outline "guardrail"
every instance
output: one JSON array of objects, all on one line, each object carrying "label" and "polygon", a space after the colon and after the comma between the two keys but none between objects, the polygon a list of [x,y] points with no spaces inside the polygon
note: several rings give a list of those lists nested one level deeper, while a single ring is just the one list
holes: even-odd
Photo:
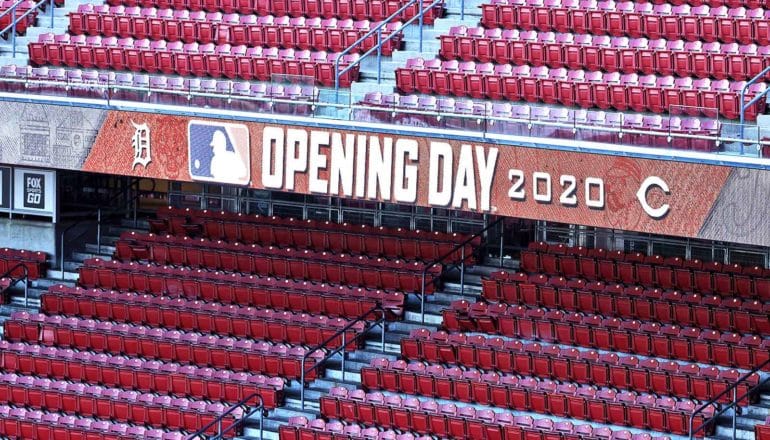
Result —
[{"label": "guardrail", "polygon": [[[403,31],[416,20],[419,20],[419,51],[422,52],[423,44],[423,19],[425,12],[444,2],[444,0],[435,0],[426,8],[424,8],[424,0],[411,0],[404,5],[374,28],[358,39],[350,46],[338,54],[335,60],[335,94],[339,93],[339,88],[340,78],[358,64],[374,52],[377,51],[377,79],[379,84],[381,80],[381,68],[382,44],[386,43]],[[364,41],[376,33],[377,35],[377,42],[376,46],[370,49],[363,54],[356,60],[340,71],[339,64],[344,55],[348,54]],[[405,10],[418,3],[419,13],[405,22],[383,40],[382,37],[382,29]]]},{"label": "guardrail", "polygon": [[483,234],[498,224],[504,221],[505,217],[501,217],[496,220],[455,246],[449,251],[425,267],[422,273],[420,300],[421,323],[425,324],[425,304],[426,288],[428,284],[434,284],[447,272],[458,267],[458,261],[452,261],[450,266],[444,268],[441,273],[436,276],[427,283],[427,274],[430,268],[442,263],[449,257],[461,249],[461,258],[459,264],[460,275],[461,295],[464,295],[465,261],[473,255],[466,256],[465,247],[475,239]]},{"label": "guardrail", "polygon": [[764,78],[770,71],[770,66],[768,66],[753,78],[746,82],[740,93],[740,102],[741,104],[739,121],[742,126],[745,121],[745,111],[761,99],[765,98],[770,89],[767,89],[758,95],[751,99],[748,103],[744,103],[746,91],[754,84]]},{"label": "guardrail", "polygon": [[[24,263],[18,263],[7,270],[4,274],[0,275],[0,279],[3,278],[9,278],[11,281],[8,287],[0,291],[0,297],[4,296],[7,291],[12,287],[18,283],[24,280],[24,305],[28,306],[29,271],[29,270]],[[10,276],[20,268],[22,269],[23,275],[17,278]]]},{"label": "guardrail", "polygon": [[[385,348],[385,334],[386,310],[378,304],[371,309],[350,322],[344,327],[336,332],[324,341],[306,352],[301,361],[300,394],[300,406],[303,411],[305,408],[305,389],[307,385],[305,379],[307,374],[319,368],[327,363],[332,357],[338,353],[342,352],[341,366],[343,382],[345,375],[346,349],[350,343],[356,343],[356,339],[363,337],[375,326],[380,325],[381,329],[380,340],[381,350],[384,354]],[[305,363],[310,356],[317,351],[325,349],[328,344],[340,337],[342,338],[342,344],[337,348],[327,353],[324,358],[315,363],[308,368],[305,368]],[[353,341],[347,341],[347,337],[346,332],[359,322],[364,322],[367,326],[364,331],[357,335]],[[378,312],[381,314],[380,318],[373,322],[368,320],[367,317]]]},{"label": "guardrail", "polygon": [[[770,364],[770,359],[767,359],[737,380],[736,382],[711,399],[694,410],[689,419],[689,440],[693,440],[695,435],[713,425],[717,422],[717,419],[731,409],[733,410],[732,417],[732,439],[736,440],[737,424],[737,417],[741,410],[739,403],[747,399],[761,387],[770,381],[770,376],[766,377],[757,384],[740,396],[737,395],[739,386],[747,381],[749,377],[763,369]],[[712,417],[706,420],[697,428],[694,427],[694,420],[697,415],[702,413],[709,406],[717,406],[718,410]],[[732,392],[732,401],[726,405],[722,405],[718,403],[721,398],[727,395]]]},{"label": "guardrail", "polygon": [[[263,439],[264,415],[265,417],[264,401],[258,392],[248,396],[232,406],[216,419],[207,424],[194,433],[187,436],[184,440],[221,440],[229,433],[242,425],[252,416],[258,412],[260,417],[259,439]],[[245,412],[243,416],[232,424],[223,429],[222,428],[223,419],[238,409],[249,408],[248,403],[256,398],[258,405]],[[217,426],[217,432],[210,437],[205,433],[215,426]]]},{"label": "guardrail", "polygon": [[[428,111],[419,109],[361,103],[336,103],[317,100],[315,96],[309,100],[202,92],[193,90],[169,90],[162,88],[129,86],[112,82],[108,79],[101,83],[89,83],[20,77],[0,77],[0,88],[7,90],[2,99],[30,102],[29,88],[42,88],[40,96],[65,97],[67,105],[98,106],[125,110],[130,102],[145,103],[150,102],[159,110],[172,114],[188,107],[200,110],[199,100],[206,100],[206,105],[220,116],[230,112],[240,120],[247,114],[256,114],[263,112],[280,113],[279,105],[290,109],[286,114],[329,119],[321,110],[328,108],[347,110],[346,112],[335,112],[334,120],[365,121],[366,115],[359,112],[389,115],[390,120],[370,120],[377,123],[402,125],[401,117],[412,122],[419,117],[424,124],[417,126],[453,129],[444,123],[449,120],[461,121],[463,126],[457,130],[466,132],[501,135],[509,135],[515,129],[523,132],[524,137],[542,127],[561,131],[558,139],[586,141],[582,134],[611,135],[618,137],[612,144],[638,147],[651,147],[646,150],[653,153],[663,147],[642,146],[637,143],[624,143],[628,136],[643,135],[679,151],[683,151],[673,146],[676,141],[705,141],[713,143],[717,147],[724,144],[740,144],[746,157],[761,157],[762,147],[770,147],[770,139],[762,139],[757,126],[721,121],[723,128],[733,128],[729,134],[692,133],[672,130],[660,131],[622,127],[622,112],[619,125],[613,126],[593,124],[578,118],[558,121],[526,117],[500,117],[491,115],[493,104],[486,102],[484,112],[472,114],[447,111]],[[741,136],[742,128],[751,129],[752,136]],[[244,105],[248,110],[238,110],[238,102]],[[539,106],[530,106],[533,115]],[[344,113],[348,117],[340,117],[339,113]],[[125,94],[126,99],[116,97]],[[537,133],[529,136],[543,136]],[[262,103],[266,108],[259,108]]]},{"label": "guardrail", "polygon": [[42,9],[46,4],[50,4],[50,27],[53,28],[54,24],[54,13],[55,5],[54,0],[42,0],[19,17],[16,17],[16,11],[19,6],[28,0],[17,0],[10,8],[0,14],[0,19],[7,15],[12,14],[13,18],[11,24],[0,30],[0,35],[3,35],[11,30],[11,35],[12,57],[15,58],[17,50],[16,47],[16,42],[17,26],[20,21],[27,18],[31,14],[39,9]]}]

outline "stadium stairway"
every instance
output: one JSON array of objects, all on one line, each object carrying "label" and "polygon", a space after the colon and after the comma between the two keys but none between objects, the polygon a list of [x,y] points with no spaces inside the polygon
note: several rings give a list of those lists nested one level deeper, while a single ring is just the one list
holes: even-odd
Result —
[{"label": "stadium stairway", "polygon": [[[49,287],[62,284],[68,286],[75,286],[78,275],[77,268],[88,258],[100,258],[109,260],[115,250],[114,243],[118,240],[121,233],[127,230],[140,230],[147,231],[149,227],[146,221],[139,221],[135,227],[133,221],[123,220],[121,223],[105,227],[103,232],[101,250],[96,243],[85,243],[82,248],[73,251],[64,259],[64,275],[60,269],[53,269],[59,265],[59,261],[53,261],[49,255],[48,268],[45,277],[30,282],[28,289],[28,300],[25,305],[23,285],[19,284],[10,288],[8,302],[0,306],[0,324],[10,317],[12,313],[19,311],[38,312],[40,308],[40,296],[48,291]],[[0,325],[0,335],[2,335],[2,326]]]},{"label": "stadium stairway", "polygon": [[[375,54],[362,61],[359,81],[352,84],[351,88],[352,102],[358,102],[364,99],[365,94],[370,92],[393,93],[395,82],[395,68],[403,67],[409,58],[422,57],[426,59],[434,58],[440,49],[439,36],[447,33],[450,27],[462,25],[475,26],[480,21],[482,0],[464,0],[466,10],[471,11],[462,18],[461,9],[462,0],[445,0],[445,7],[446,11],[444,17],[436,19],[433,25],[424,25],[423,44],[422,51],[419,50],[419,28],[415,23],[405,30],[402,49],[394,52],[392,57],[383,57],[381,76],[384,83],[377,84],[377,63]],[[427,5],[431,2],[424,0]]]},{"label": "stadium stairway", "polygon": [[7,36],[0,40],[0,66],[7,65],[23,65],[28,63],[28,43],[32,41],[37,41],[40,34],[47,33],[63,34],[67,32],[69,24],[68,14],[77,11],[79,4],[95,3],[90,0],[67,0],[63,6],[55,8],[53,26],[51,26],[50,16],[48,11],[38,11],[38,16],[36,25],[28,28],[25,35],[16,37],[16,53],[14,58],[12,39]]},{"label": "stadium stairway", "polygon": [[[442,290],[433,294],[425,303],[425,324],[421,322],[419,298],[415,295],[409,295],[405,310],[404,320],[388,323],[385,336],[385,353],[380,352],[380,327],[373,328],[367,336],[364,348],[347,354],[344,380],[342,374],[340,357],[333,359],[328,363],[323,377],[315,380],[305,391],[305,409],[301,407],[299,384],[295,380],[290,388],[285,389],[286,395],[285,406],[271,411],[266,415],[263,436],[264,440],[275,440],[279,438],[278,431],[279,427],[287,422],[290,417],[303,416],[311,420],[320,417],[319,398],[329,394],[330,389],[337,386],[343,386],[352,390],[358,388],[361,383],[360,369],[369,365],[372,359],[385,357],[393,360],[398,358],[401,352],[400,340],[408,336],[411,331],[418,328],[428,328],[436,331],[442,320],[441,312],[454,301],[465,298],[471,299],[481,294],[481,277],[497,269],[493,267],[477,266],[467,270],[465,277],[466,282],[464,295],[461,295],[461,287],[459,283],[459,275],[455,272],[448,274]],[[246,425],[243,440],[259,440],[259,419],[252,419]]]}]

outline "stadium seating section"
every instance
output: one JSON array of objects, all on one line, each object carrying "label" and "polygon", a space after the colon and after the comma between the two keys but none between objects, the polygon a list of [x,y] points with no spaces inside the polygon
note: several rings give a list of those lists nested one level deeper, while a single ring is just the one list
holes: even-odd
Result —
[{"label": "stadium seating section", "polygon": [[[747,371],[767,360],[770,341],[766,319],[765,269],[584,248],[533,243],[522,253],[521,272],[496,272],[482,279],[482,298],[475,304],[463,299],[454,302],[443,313],[442,330],[417,329],[401,342],[401,359],[374,358],[361,372],[361,389],[335,388],[321,399],[321,420],[292,419],[281,431],[282,440],[356,437],[375,426],[385,433],[396,430],[410,439],[425,435],[454,438],[601,439],[650,439],[652,434],[627,432],[623,427],[687,436],[692,412],[702,408],[693,421],[696,428],[714,416],[718,407],[704,404],[712,399],[727,403],[732,397],[721,393],[743,378]],[[741,396],[762,380],[756,372],[737,387]],[[656,276],[639,278],[636,264],[647,265]],[[631,276],[621,275],[620,266],[631,264]],[[753,392],[738,404],[744,407],[756,398]],[[766,425],[759,424],[756,438],[762,438]],[[699,436],[712,434],[712,424]]]},{"label": "stadium seating section", "polygon": [[[115,260],[89,259],[79,270],[79,287],[54,285],[40,297],[41,313],[15,311],[4,324],[4,340],[0,341],[0,406],[0,436],[46,439],[141,438],[176,439],[200,429],[246,398],[253,406],[258,395],[267,410],[284,405],[284,390],[290,381],[315,381],[325,370],[316,364],[332,349],[341,348],[351,351],[360,347],[369,322],[383,317],[375,308],[382,307],[388,320],[401,319],[407,293],[419,291],[422,271],[438,257],[460,258],[453,248],[468,239],[463,235],[401,230],[198,211],[163,209],[151,223],[154,233],[125,233],[116,244]],[[45,254],[4,249],[4,265],[22,261],[41,272]],[[243,415],[243,407],[223,419],[225,428]],[[433,278],[442,268],[438,265],[426,273]]]}]

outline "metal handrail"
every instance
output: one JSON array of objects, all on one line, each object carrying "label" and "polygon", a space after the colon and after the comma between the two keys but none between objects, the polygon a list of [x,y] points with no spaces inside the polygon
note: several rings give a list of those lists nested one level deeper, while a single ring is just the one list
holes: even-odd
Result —
[{"label": "metal handrail", "polygon": [[42,0],[19,17],[16,17],[16,8],[26,0],[18,0],[8,9],[1,14],[0,13],[0,18],[12,13],[13,15],[12,23],[6,26],[4,29],[0,30],[0,35],[4,34],[10,30],[11,32],[12,57],[15,58],[16,52],[16,29],[19,22],[27,17],[32,13],[42,8],[45,4],[50,3],[50,10],[51,28],[54,28],[54,13],[55,5],[54,0]]},{"label": "metal handrail", "polygon": [[[564,122],[528,118],[506,117],[435,111],[430,111],[391,106],[385,106],[362,103],[338,104],[321,100],[313,101],[301,101],[288,99],[252,97],[243,95],[233,95],[197,92],[184,90],[176,91],[150,87],[140,88],[130,86],[83,83],[71,83],[75,86],[101,90],[110,89],[162,94],[173,96],[194,97],[208,97],[226,100],[236,100],[248,102],[283,103],[290,105],[303,105],[314,104],[316,108],[334,108],[352,110],[390,112],[394,114],[421,115],[438,119],[448,117],[479,122],[479,127],[485,127],[474,131],[484,135],[489,132],[497,137],[497,133],[488,131],[486,127],[491,127],[498,121],[502,123],[521,123],[531,127],[565,128],[575,134],[579,130],[590,130],[596,132],[624,135],[633,135],[637,134],[667,139],[669,144],[675,139],[699,140],[720,143],[751,143],[761,146],[770,144],[770,140],[738,138],[734,136],[718,134],[711,135],[669,131],[661,132],[628,128],[617,126],[590,125],[586,122],[575,120]],[[27,87],[31,84],[48,85],[60,85],[69,88],[69,82],[25,78],[27,77],[11,78],[0,78],[0,83],[17,84]],[[93,99],[70,98],[69,104],[74,105],[82,104],[90,106],[94,105]],[[105,100],[107,108],[125,108],[121,105],[112,103],[113,99],[101,97],[98,100]],[[177,111],[179,104],[161,104],[160,106],[168,105],[170,113]],[[655,146],[632,145],[636,147],[652,148],[654,152],[661,150]],[[235,111],[238,115],[242,118],[241,112]],[[120,102],[129,103],[133,101],[128,100]],[[24,96],[24,102],[30,102]],[[353,117],[355,112],[348,113]]]},{"label": "metal handrail", "polygon": [[[61,274],[61,279],[64,280],[64,270],[65,248],[66,244],[74,240],[83,236],[88,230],[82,232],[76,236],[66,240],[66,234],[76,226],[93,221],[92,215],[96,215],[97,229],[97,253],[101,253],[101,239],[102,205],[96,209],[89,212],[86,217],[67,226],[60,234],[60,257],[59,255]],[[142,177],[132,178],[129,188],[136,185],[136,193],[128,202],[134,204],[133,211],[133,218],[135,226],[137,219],[137,201],[141,194],[139,190],[139,184],[144,178]],[[119,191],[102,204],[108,205],[118,198],[119,196],[123,195],[123,191]],[[149,192],[153,192],[155,188],[155,179],[150,179],[152,183],[152,188]]]},{"label": "metal handrail", "polygon": [[[501,217],[491,223],[465,240],[443,255],[432,262],[423,269],[422,276],[420,298],[420,304],[421,322],[425,324],[425,301],[427,282],[426,283],[427,272],[433,267],[441,263],[447,258],[452,255],[461,248],[460,274],[461,278],[461,293],[464,293],[465,260],[469,257],[465,255],[465,246],[484,233],[503,221],[506,217]],[[456,267],[456,262],[453,266],[445,269],[431,280],[429,284],[434,284],[445,273],[455,267]]]},{"label": "metal handrail", "polygon": [[[28,306],[28,298],[29,276],[29,270],[24,263],[18,263],[7,270],[4,274],[0,275],[0,279],[5,278],[9,278],[11,281],[9,285],[0,292],[0,299],[5,293],[5,292],[22,280],[24,281],[24,302],[25,306]],[[20,268],[23,270],[23,276],[16,278],[12,277],[11,274]]]},{"label": "metal handrail", "polygon": [[[381,79],[381,66],[382,44],[389,41],[404,30],[408,26],[416,20],[420,20],[420,51],[422,51],[422,22],[425,12],[431,9],[445,0],[435,0],[425,9],[422,0],[411,0],[404,5],[374,28],[365,34],[343,51],[338,54],[335,60],[335,94],[338,94],[340,78],[361,62],[375,51],[378,53],[378,84]],[[377,45],[367,51],[340,72],[339,68],[340,60],[365,40],[375,34],[377,32]],[[417,2],[419,5],[419,13],[402,24],[398,29],[394,31],[383,40],[382,37],[382,28],[388,24],[402,12]]]},{"label": "metal handrail", "polygon": [[[387,312],[379,303],[363,314],[351,321],[347,325],[313,348],[306,351],[301,360],[300,391],[300,406],[303,411],[305,407],[305,389],[306,385],[305,380],[307,374],[319,368],[323,365],[333,356],[342,351],[342,379],[344,382],[345,370],[345,362],[346,358],[345,351],[349,344],[346,338],[346,334],[349,329],[359,322],[365,322],[369,327],[355,337],[353,342],[358,338],[366,334],[374,326],[381,325],[381,333],[380,338],[381,352],[385,352],[385,330],[386,314]],[[305,368],[305,363],[310,356],[317,351],[322,350],[331,342],[342,335],[342,344],[335,349],[327,353],[324,358],[315,363],[308,368]],[[372,322],[366,319],[370,315],[377,312],[381,312],[381,317],[376,321]]]},{"label": "metal handrail", "polygon": [[[187,436],[184,440],[206,439],[211,440],[222,439],[229,432],[244,423],[249,418],[259,410],[260,418],[259,438],[263,439],[263,430],[265,410],[264,405],[264,401],[259,392],[255,392],[235,404],[214,420],[202,427],[194,433]],[[222,430],[222,422],[225,417],[233,412],[237,409],[247,406],[248,402],[256,398],[258,401],[258,405],[245,414],[242,418],[236,420],[233,424]],[[217,433],[210,437],[205,434],[209,429],[216,425],[217,427]]]},{"label": "metal handrail", "polygon": [[741,106],[740,113],[740,124],[743,125],[745,120],[745,110],[756,102],[760,98],[765,96],[770,90],[770,88],[765,90],[764,92],[755,97],[748,103],[744,105],[745,94],[749,87],[760,80],[770,72],[770,65],[764,69],[758,74],[747,82],[742,88],[740,92],[740,102]]},{"label": "metal handrail", "polygon": [[[737,394],[738,387],[749,379],[753,375],[761,370],[770,364],[770,358],[769,358],[741,377],[735,382],[711,399],[694,410],[689,419],[689,439],[693,440],[694,436],[705,429],[710,425],[716,422],[716,419],[732,408],[737,408],[733,412],[732,428],[733,430],[733,439],[735,439],[738,403],[750,397],[751,394],[770,380],[770,376],[765,378],[756,385],[752,387],[745,393],[739,397]],[[719,400],[732,391],[732,402],[726,405],[696,429],[694,429],[694,421],[695,417],[709,407],[714,406],[720,407]]]}]

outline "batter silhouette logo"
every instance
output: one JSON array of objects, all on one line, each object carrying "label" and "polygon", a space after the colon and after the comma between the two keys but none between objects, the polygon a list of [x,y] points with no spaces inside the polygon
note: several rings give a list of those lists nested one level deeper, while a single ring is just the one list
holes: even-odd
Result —
[{"label": "batter silhouette logo", "polygon": [[191,120],[188,124],[189,171],[193,180],[199,181],[238,185],[247,185],[250,180],[250,155],[249,132],[247,126],[242,124],[222,123],[206,121]]}]

